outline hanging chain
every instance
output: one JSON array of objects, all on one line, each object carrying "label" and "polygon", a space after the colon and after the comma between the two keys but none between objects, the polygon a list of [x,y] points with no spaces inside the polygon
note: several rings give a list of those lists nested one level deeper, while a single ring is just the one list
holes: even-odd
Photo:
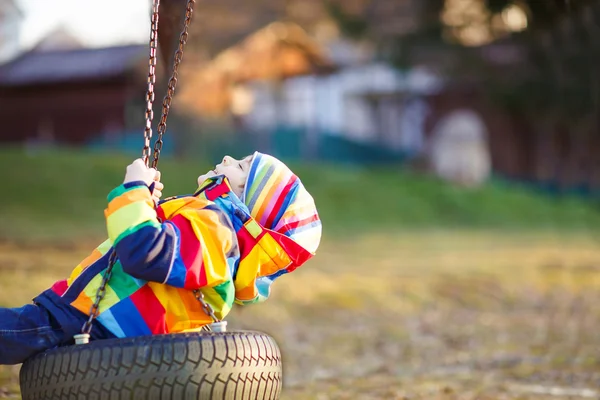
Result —
[{"label": "hanging chain", "polygon": [[149,66],[147,82],[148,86],[146,96],[146,104],[145,119],[146,123],[144,133],[144,146],[142,152],[142,157],[147,166],[148,165],[151,153],[150,147],[152,135],[152,124],[154,117],[153,105],[155,98],[154,86],[156,82],[156,68],[157,60],[158,38],[159,9],[160,5],[160,0],[154,0],[152,5],[151,28],[150,43]]},{"label": "hanging chain", "polygon": [[[184,48],[187,42],[194,8],[195,0],[187,0],[183,31],[179,39],[179,45],[174,57],[174,63],[171,77],[168,83],[168,89],[162,105],[162,115],[157,129],[158,137],[154,145],[152,167],[156,169],[163,145],[163,136],[166,130],[168,116],[178,80],[179,67],[182,61]],[[158,31],[160,0],[153,0],[152,9],[148,81],[148,87],[146,95],[146,108],[145,115],[146,125],[144,131],[144,146],[141,154],[147,166],[149,166],[151,153],[150,144],[152,137],[152,124],[154,117],[153,106],[155,98],[154,86],[156,82],[156,73],[158,38]],[[80,334],[74,337],[77,344],[85,344],[89,342],[94,319],[98,316],[100,302],[105,298],[107,285],[111,278],[113,269],[117,259],[116,251],[113,249],[109,259],[108,266],[96,293],[95,300],[90,309],[88,320],[84,324]],[[204,326],[203,330],[224,331],[227,323],[217,318],[212,307],[205,301],[203,293],[199,290],[194,290],[194,295],[201,305],[204,311],[212,320],[213,324]]]},{"label": "hanging chain", "polygon": [[[87,338],[83,340],[86,344],[89,340],[90,334],[93,324],[94,319],[98,316],[99,312],[99,305],[101,301],[102,301],[106,294],[106,287],[111,277],[113,267],[116,261],[116,253],[114,250],[110,255],[108,267],[105,272],[101,284],[97,290],[95,300],[90,309],[88,320],[84,324],[81,331],[82,336]],[[81,336],[76,334],[76,339],[77,341],[77,336]]]},{"label": "hanging chain", "polygon": [[171,78],[169,79],[167,93],[163,101],[162,108],[162,115],[157,128],[158,137],[154,145],[154,150],[152,166],[153,168],[157,167],[158,162],[163,145],[163,136],[166,131],[167,121],[172,101],[178,81],[179,67],[182,61],[183,57],[184,48],[187,42],[189,33],[189,29],[192,19],[195,3],[196,0],[188,0],[187,2],[183,29],[180,35],[178,48],[175,54],[173,68]]},{"label": "hanging chain", "polygon": [[197,289],[193,291],[196,298],[201,304],[205,313],[209,316],[210,316],[213,322],[218,322],[219,320],[216,316],[212,307],[208,304],[204,298],[204,295],[201,290]]}]

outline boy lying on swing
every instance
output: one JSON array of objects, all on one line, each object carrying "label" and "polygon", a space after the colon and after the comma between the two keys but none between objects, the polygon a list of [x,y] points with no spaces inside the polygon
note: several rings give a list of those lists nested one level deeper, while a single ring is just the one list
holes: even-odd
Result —
[{"label": "boy lying on swing", "polygon": [[193,292],[199,288],[218,319],[224,318],[235,304],[257,303],[268,298],[273,280],[300,266],[314,254],[320,242],[321,224],[313,199],[296,175],[282,162],[271,156],[257,152],[240,161],[227,156],[213,171],[198,177],[199,188],[194,195],[179,196],[160,201],[163,187],[159,173],[139,159],[128,166],[124,182],[108,195],[108,206],[105,211],[109,239],[96,249],[74,269],[69,278],[58,282],[34,299],[34,304],[12,309],[0,308],[0,364],[17,364],[38,353],[58,346],[71,344],[87,319],[106,270],[113,245],[118,257],[91,331],[91,339],[123,338],[144,335],[174,333],[199,328],[212,322]]}]

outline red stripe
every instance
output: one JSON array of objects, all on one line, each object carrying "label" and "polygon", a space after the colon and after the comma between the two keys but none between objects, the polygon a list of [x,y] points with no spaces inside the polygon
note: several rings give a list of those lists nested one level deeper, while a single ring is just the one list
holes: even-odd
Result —
[{"label": "red stripe", "polygon": [[166,321],[166,313],[164,308],[148,285],[144,285],[131,296],[131,300],[153,334],[160,334],[168,332]]},{"label": "red stripe", "polygon": [[303,264],[312,257],[312,254],[305,249],[296,242],[290,238],[277,232],[271,231],[271,235],[275,240],[284,250],[288,255],[292,261],[292,263],[287,269],[288,272],[291,272]]},{"label": "red stripe", "polygon": [[281,233],[284,233],[294,229],[296,229],[303,226],[308,225],[313,222],[319,220],[318,214],[314,214],[314,215],[308,218],[290,223],[283,226],[279,229],[277,231]]},{"label": "red stripe", "polygon": [[54,284],[51,289],[57,294],[62,297],[67,290],[68,288],[67,280],[62,280],[55,283]]},{"label": "red stripe", "polygon": [[240,254],[240,259],[244,258],[248,255],[255,245],[256,241],[252,235],[247,231],[246,227],[241,227],[236,234],[237,236]]},{"label": "red stripe", "polygon": [[205,191],[206,198],[211,201],[213,201],[219,197],[225,194],[230,192],[230,188],[228,184],[224,181],[222,181],[222,183],[212,188]]},{"label": "red stripe", "polygon": [[178,227],[180,234],[180,255],[186,270],[186,274],[185,283],[186,287],[204,287],[207,283],[207,279],[203,262],[202,248],[200,240],[196,235],[189,220],[181,215],[177,215],[170,220]]},{"label": "red stripe", "polygon": [[292,176],[280,194],[275,205],[272,209],[268,218],[264,226],[268,228],[272,228],[273,221],[279,212],[281,207],[291,188],[294,184],[297,178],[296,176]]},{"label": "red stripe", "polygon": [[256,239],[250,233],[244,225],[236,233],[240,254],[240,259],[245,258],[252,250],[256,244],[267,232],[267,231],[263,229]]},{"label": "red stripe", "polygon": [[160,221],[162,221],[166,220],[165,212],[161,206],[160,206],[156,208],[157,216],[158,217]]}]

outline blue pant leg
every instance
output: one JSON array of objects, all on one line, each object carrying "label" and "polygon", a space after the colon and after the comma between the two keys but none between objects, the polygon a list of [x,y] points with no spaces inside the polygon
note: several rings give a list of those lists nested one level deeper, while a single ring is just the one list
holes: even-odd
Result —
[{"label": "blue pant leg", "polygon": [[11,365],[18,364],[35,355],[46,350],[57,346],[63,342],[64,338],[64,333],[59,327],[52,323],[47,310],[36,305],[27,305],[20,308],[0,308],[0,365]]}]

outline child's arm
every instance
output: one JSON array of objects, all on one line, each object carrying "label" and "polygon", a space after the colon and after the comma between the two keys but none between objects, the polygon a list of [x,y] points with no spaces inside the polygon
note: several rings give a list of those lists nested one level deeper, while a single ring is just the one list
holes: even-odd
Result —
[{"label": "child's arm", "polygon": [[159,223],[147,181],[128,181],[112,191],[109,196],[109,205],[105,212],[109,237],[113,243],[124,271],[138,279],[157,282],[188,289],[196,289],[206,286],[214,287],[230,279],[231,273],[230,265],[237,257],[238,248],[235,233],[228,219],[222,217],[222,209],[210,206],[199,209],[188,209],[181,212],[170,220],[163,223]]}]

